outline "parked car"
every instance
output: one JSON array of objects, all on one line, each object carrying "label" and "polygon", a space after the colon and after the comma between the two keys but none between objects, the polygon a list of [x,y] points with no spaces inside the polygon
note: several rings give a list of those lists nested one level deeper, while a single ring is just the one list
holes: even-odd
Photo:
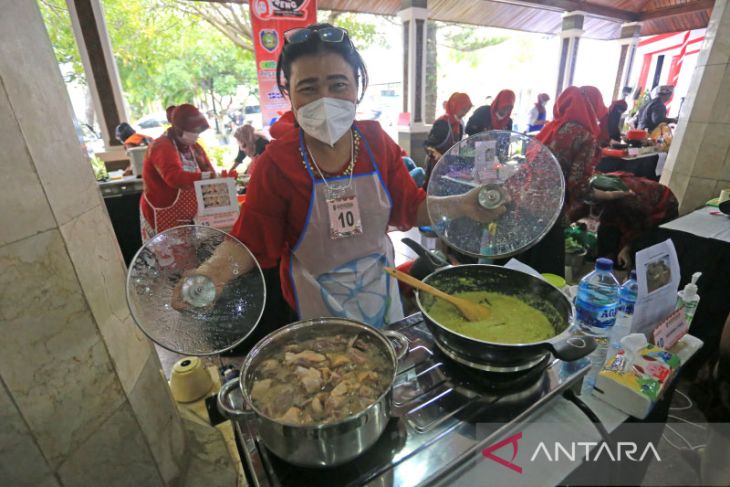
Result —
[{"label": "parked car", "polygon": [[135,130],[145,135],[156,138],[163,134],[169,125],[166,114],[163,110],[163,112],[157,112],[146,115],[136,121],[132,125]]},{"label": "parked car", "polygon": [[245,107],[244,108],[244,124],[249,124],[253,125],[257,129],[261,129],[263,124],[262,119],[261,110],[259,105],[250,105]]}]

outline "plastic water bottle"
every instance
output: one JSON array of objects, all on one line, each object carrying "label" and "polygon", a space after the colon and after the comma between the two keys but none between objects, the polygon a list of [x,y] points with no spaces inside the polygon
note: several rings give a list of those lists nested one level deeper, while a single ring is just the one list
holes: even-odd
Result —
[{"label": "plastic water bottle", "polygon": [[611,348],[616,350],[620,348],[620,340],[625,336],[631,333],[631,329],[635,303],[637,298],[638,289],[638,285],[636,277],[636,271],[632,270],[630,276],[621,286],[619,292],[619,304],[615,323],[611,335]]},{"label": "plastic water bottle", "polygon": [[608,350],[610,333],[616,319],[616,313],[618,306],[620,284],[612,273],[613,263],[611,259],[599,258],[596,262],[595,270],[584,277],[579,282],[575,305],[577,322],[579,327],[585,334],[593,336],[597,343],[597,348],[589,356],[591,363],[591,369],[584,379],[582,393],[587,394],[592,390],[598,373],[604,364]]},{"label": "plastic water bottle", "polygon": [[582,330],[588,334],[599,336],[607,336],[615,322],[618,304],[620,284],[612,273],[613,264],[612,260],[605,258],[599,258],[596,262],[595,270],[583,277],[579,283],[575,306],[576,310],[577,323]]}]

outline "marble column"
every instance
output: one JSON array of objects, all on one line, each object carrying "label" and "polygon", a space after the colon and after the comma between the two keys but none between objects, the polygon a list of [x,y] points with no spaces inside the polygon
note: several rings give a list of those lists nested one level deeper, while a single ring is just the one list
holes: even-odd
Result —
[{"label": "marble column", "polygon": [[125,265],[91,168],[81,148],[72,123],[73,111],[36,1],[2,1],[0,20],[0,140],[3,189],[0,193],[0,417],[0,486],[177,486],[185,471],[187,450],[183,425],[151,344],[132,322],[124,297]]},{"label": "marble column", "polygon": [[567,87],[572,85],[574,76],[580,40],[583,32],[584,15],[580,12],[566,12],[562,18],[562,29],[560,34],[561,40],[558,77],[555,96],[556,100],[560,93]]},{"label": "marble column", "polygon": [[716,0],[687,95],[679,116],[679,120],[660,182],[668,185],[680,200],[680,213],[685,214],[701,206],[708,200],[719,195],[721,189],[730,188],[730,2],[726,0]]},{"label": "marble column", "polygon": [[641,26],[639,23],[628,23],[621,26],[621,34],[618,42],[620,46],[620,54],[612,100],[618,99],[624,87],[628,86],[638,45]]},{"label": "marble column", "polygon": [[427,22],[428,17],[427,0],[403,0],[401,4],[401,9],[399,13],[403,26],[403,51],[404,55],[403,66],[403,88],[402,92],[403,106],[403,111],[410,113],[410,121],[407,129],[399,131],[399,145],[404,148],[415,161],[424,161],[426,156],[423,145],[430,128],[424,119],[426,98],[425,93],[426,75],[427,69],[437,69],[434,67],[428,67],[426,62]]}]

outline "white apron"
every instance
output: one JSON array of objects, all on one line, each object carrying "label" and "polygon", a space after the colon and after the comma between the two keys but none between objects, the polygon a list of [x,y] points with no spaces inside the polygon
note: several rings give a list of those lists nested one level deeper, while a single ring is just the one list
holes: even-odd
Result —
[{"label": "white apron", "polygon": [[[324,181],[315,177],[304,144],[303,133],[300,129],[300,148],[312,182],[312,187],[307,220],[298,241],[291,251],[290,273],[299,319],[308,319],[329,316],[353,319],[378,328],[404,318],[397,282],[384,272],[384,266],[394,266],[394,248],[386,232],[392,205],[390,194],[384,184],[371,150],[365,138],[360,135],[374,169],[372,173],[352,175],[352,186],[358,201],[362,225],[362,234],[335,239],[331,238],[329,217],[326,200],[327,187]],[[350,177],[346,176],[326,180],[330,182]]]}]

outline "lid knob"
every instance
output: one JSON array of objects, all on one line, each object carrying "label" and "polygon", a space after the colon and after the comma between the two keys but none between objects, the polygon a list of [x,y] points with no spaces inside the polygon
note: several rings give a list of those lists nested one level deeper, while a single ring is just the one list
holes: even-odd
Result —
[{"label": "lid knob", "polygon": [[478,199],[479,205],[486,209],[495,209],[502,205],[506,198],[500,187],[495,185],[485,185],[479,190]]},{"label": "lid knob", "polygon": [[214,283],[207,276],[201,275],[194,275],[185,278],[181,288],[181,293],[184,301],[194,307],[206,307],[214,302],[216,295],[216,291]]}]

